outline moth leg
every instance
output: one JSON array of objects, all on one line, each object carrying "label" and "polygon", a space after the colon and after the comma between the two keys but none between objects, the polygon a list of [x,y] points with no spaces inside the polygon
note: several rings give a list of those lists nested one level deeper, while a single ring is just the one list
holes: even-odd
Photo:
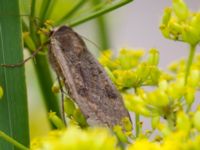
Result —
[{"label": "moth leg", "polygon": [[64,123],[67,127],[67,125],[65,117],[64,104],[64,93],[65,93],[63,89],[60,77],[57,75],[57,77],[60,89],[61,93],[61,110],[62,118],[64,122]]},{"label": "moth leg", "polygon": [[48,42],[45,43],[37,49],[30,55],[32,56],[30,56],[23,61],[19,63],[15,64],[0,64],[1,67],[5,67],[12,68],[19,67],[23,66],[26,62],[35,57],[38,53],[39,52],[44,48],[44,46],[48,44],[50,42],[46,43]]}]

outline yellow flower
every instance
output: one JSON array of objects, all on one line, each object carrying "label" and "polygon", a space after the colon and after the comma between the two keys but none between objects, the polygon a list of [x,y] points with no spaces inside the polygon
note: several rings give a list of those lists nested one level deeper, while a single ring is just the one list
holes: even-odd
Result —
[{"label": "yellow flower", "polygon": [[151,142],[146,139],[138,139],[140,140],[136,140],[136,142],[129,146],[128,149],[129,150],[161,150],[161,148],[159,144],[154,142]]},{"label": "yellow flower", "polygon": [[78,128],[74,127],[69,127],[68,129],[64,130],[59,130],[51,131],[48,136],[42,138],[34,139],[31,144],[31,150],[117,150],[118,148],[116,145],[117,141],[115,137],[111,135],[111,134],[108,130],[101,128],[90,128],[86,130],[82,130]]}]

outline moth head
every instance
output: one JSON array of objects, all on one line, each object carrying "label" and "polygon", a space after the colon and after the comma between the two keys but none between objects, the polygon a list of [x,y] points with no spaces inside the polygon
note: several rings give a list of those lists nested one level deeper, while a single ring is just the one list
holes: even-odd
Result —
[{"label": "moth head", "polygon": [[55,28],[51,31],[50,36],[57,36],[58,35],[59,36],[69,32],[73,31],[70,27],[63,25],[65,26],[63,26],[56,28]]}]

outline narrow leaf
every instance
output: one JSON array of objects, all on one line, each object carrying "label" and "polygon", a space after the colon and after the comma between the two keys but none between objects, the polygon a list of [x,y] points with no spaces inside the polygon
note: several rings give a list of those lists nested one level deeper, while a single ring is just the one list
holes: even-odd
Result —
[{"label": "narrow leaf", "polygon": [[[20,143],[28,147],[29,145],[29,134],[28,121],[27,98],[25,80],[24,67],[10,68],[4,68],[0,67],[0,83],[4,91],[4,94],[0,102],[0,130],[4,132],[8,135],[15,139]],[[0,64],[14,64],[23,61],[23,52],[21,30],[21,25],[19,11],[19,4],[18,0],[14,0],[10,1],[6,0],[0,0],[0,14],[5,14],[0,17]],[[13,145],[4,140],[0,138],[0,150],[18,150]],[[16,14],[14,15],[8,15],[10,14]]]}]

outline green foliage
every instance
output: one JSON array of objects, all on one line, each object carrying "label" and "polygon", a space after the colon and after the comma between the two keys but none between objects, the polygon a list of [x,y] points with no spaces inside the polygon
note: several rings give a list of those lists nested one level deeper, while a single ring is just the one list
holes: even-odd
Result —
[{"label": "green foliage", "polygon": [[[25,80],[24,67],[14,68],[7,68],[0,66],[0,85],[1,83],[0,92],[0,131],[4,132],[24,145],[29,147],[29,136],[28,119],[27,100]],[[23,48],[22,41],[21,26],[19,10],[19,4],[18,0],[14,0],[10,3],[6,0],[0,0],[0,64],[15,64],[23,61]],[[18,148],[4,140],[5,139],[0,138],[0,150],[16,150]],[[4,134],[1,133],[0,137],[5,137]],[[16,15],[10,15],[14,13]]]}]

